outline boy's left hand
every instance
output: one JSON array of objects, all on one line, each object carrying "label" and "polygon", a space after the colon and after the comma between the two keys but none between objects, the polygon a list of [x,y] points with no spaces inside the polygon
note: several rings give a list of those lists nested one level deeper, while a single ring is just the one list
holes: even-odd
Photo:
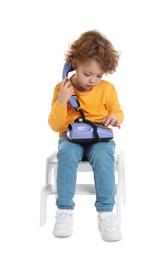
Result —
[{"label": "boy's left hand", "polygon": [[111,115],[106,116],[102,121],[102,122],[105,126],[109,126],[109,125],[120,128],[120,124],[115,116],[111,114]]}]

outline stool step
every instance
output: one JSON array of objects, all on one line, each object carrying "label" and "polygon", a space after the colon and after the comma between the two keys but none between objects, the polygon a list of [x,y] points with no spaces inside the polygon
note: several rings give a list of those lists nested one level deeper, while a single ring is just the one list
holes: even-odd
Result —
[{"label": "stool step", "polygon": [[[94,184],[76,184],[75,196],[76,195],[95,195],[95,188]],[[43,192],[47,193],[48,195],[52,195],[57,194],[56,186],[53,184],[48,184],[43,187]]]}]

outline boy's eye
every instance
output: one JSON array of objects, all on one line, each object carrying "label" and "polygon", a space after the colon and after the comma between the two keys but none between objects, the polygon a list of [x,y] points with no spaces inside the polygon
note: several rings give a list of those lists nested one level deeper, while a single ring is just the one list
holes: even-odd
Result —
[{"label": "boy's eye", "polygon": [[[85,76],[88,77],[92,75],[88,73],[84,73]],[[98,78],[102,78],[103,75],[97,75]]]},{"label": "boy's eye", "polygon": [[88,77],[92,74],[84,73],[85,76]]}]

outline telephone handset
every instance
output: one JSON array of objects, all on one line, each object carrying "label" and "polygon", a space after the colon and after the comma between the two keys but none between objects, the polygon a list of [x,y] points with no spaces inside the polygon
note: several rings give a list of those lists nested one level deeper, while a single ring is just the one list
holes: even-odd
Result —
[{"label": "telephone handset", "polygon": [[62,79],[63,79],[69,75],[67,74],[75,69],[71,66],[71,64],[70,63],[65,63],[63,69],[62,75]]},{"label": "telephone handset", "polygon": [[[67,74],[75,69],[71,66],[71,65],[70,63],[65,63],[63,69],[62,75],[62,79],[63,79],[69,75]],[[77,96],[74,95],[72,96],[71,97],[69,101],[68,101],[71,106],[75,109],[79,108],[80,105],[78,99],[77,100]]]}]

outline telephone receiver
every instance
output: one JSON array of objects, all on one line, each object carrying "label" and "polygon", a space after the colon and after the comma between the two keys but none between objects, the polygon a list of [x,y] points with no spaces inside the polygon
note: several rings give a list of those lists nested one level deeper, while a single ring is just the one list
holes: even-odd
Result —
[{"label": "telephone receiver", "polygon": [[62,75],[62,79],[63,79],[69,75],[67,74],[75,69],[71,66],[71,64],[70,63],[65,63],[63,69]]},{"label": "telephone receiver", "polygon": [[[68,73],[74,70],[74,69],[70,63],[65,63],[63,69],[62,75],[62,79],[63,79],[68,76]],[[71,96],[71,97],[68,102],[69,102],[69,103],[74,109],[78,109],[80,105],[78,99],[76,95],[75,95]]]}]

